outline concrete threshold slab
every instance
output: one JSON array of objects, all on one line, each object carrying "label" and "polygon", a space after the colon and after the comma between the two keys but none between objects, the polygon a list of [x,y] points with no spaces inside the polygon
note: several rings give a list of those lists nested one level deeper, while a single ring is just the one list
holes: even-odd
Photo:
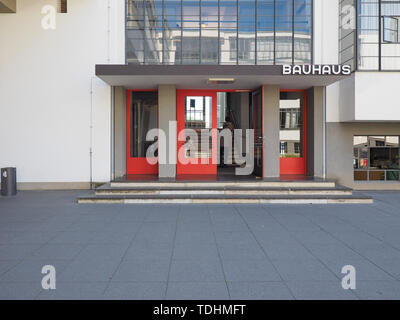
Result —
[{"label": "concrete threshold slab", "polygon": [[312,181],[306,182],[307,181],[290,182],[280,181],[272,182],[266,181],[244,182],[181,182],[176,182],[111,182],[111,188],[130,188],[151,187],[155,188],[164,187],[189,188],[194,187],[202,187],[206,186],[210,188],[242,187],[253,187],[276,188],[335,188],[335,182],[316,182]]},{"label": "concrete threshold slab", "polygon": [[287,198],[266,198],[262,199],[252,198],[181,198],[142,198],[137,198],[82,198],[78,199],[78,203],[83,204],[93,203],[106,204],[149,204],[372,204],[374,199],[364,198],[338,198],[334,199],[314,198],[297,198],[293,199]]}]

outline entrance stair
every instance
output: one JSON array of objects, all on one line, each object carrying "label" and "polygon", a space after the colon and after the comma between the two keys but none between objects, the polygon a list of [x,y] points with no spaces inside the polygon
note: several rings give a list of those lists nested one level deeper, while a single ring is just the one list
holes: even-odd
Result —
[{"label": "entrance stair", "polygon": [[313,204],[369,204],[374,202],[371,197],[355,195],[352,190],[337,184],[333,181],[321,180],[304,180],[296,181],[260,180],[228,181],[170,181],[166,180],[148,181],[113,181],[96,188],[91,195],[79,197],[77,203],[119,203],[123,204],[164,203],[174,203],[191,204],[198,203],[209,204],[213,203],[230,204]]}]

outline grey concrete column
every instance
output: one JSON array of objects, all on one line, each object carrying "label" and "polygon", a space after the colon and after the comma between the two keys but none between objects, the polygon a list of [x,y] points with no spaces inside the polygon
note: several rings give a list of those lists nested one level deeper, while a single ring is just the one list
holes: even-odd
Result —
[{"label": "grey concrete column", "polygon": [[307,91],[307,176],[322,177],[323,175],[323,120],[323,87],[313,87]]},{"label": "grey concrete column", "polygon": [[114,96],[114,161],[114,174],[115,178],[123,177],[126,173],[126,90],[122,87],[115,87]]},{"label": "grey concrete column", "polygon": [[264,177],[269,178],[275,178],[280,176],[280,126],[279,122],[280,102],[280,86],[265,85],[264,88]]},{"label": "grey concrete column", "polygon": [[324,138],[323,129],[323,123],[325,120],[323,116],[323,103],[324,105],[323,87],[314,87],[314,147],[314,177],[323,177],[323,143],[324,145],[323,136]]},{"label": "grey concrete column", "polygon": [[176,123],[176,85],[160,85],[158,88],[159,114],[159,129],[164,131],[166,138],[166,145],[160,145],[159,148],[160,148],[159,152],[160,154],[165,151],[167,163],[159,163],[159,178],[172,178],[176,177],[176,168],[177,146],[177,139],[176,126],[171,126],[171,121]]}]

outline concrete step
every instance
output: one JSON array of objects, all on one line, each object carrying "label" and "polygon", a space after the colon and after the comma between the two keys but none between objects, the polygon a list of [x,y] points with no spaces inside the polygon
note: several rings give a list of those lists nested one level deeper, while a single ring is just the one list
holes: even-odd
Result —
[{"label": "concrete step", "polygon": [[190,188],[199,188],[203,187],[210,188],[231,188],[235,187],[240,188],[293,188],[291,189],[300,188],[314,189],[329,188],[335,188],[336,185],[334,181],[309,181],[305,180],[295,181],[268,181],[260,179],[258,180],[232,181],[168,181],[170,180],[162,181],[114,181],[110,183],[110,188],[122,188],[126,189],[135,188],[158,188],[162,187],[179,188],[185,189]]},{"label": "concrete step", "polygon": [[121,188],[114,188],[107,186],[95,189],[95,195],[200,195],[198,194],[205,195],[352,195],[352,190],[344,187],[326,188],[266,188],[244,187],[232,187],[218,188],[214,187],[210,188],[204,187],[189,188],[175,187],[143,187]]},{"label": "concrete step", "polygon": [[349,195],[335,196],[320,196],[280,195],[203,195],[199,194],[197,195],[127,195],[123,196],[117,195],[97,195],[81,197],[78,198],[78,203],[83,204],[93,203],[112,204],[370,204],[374,202],[371,197]]}]

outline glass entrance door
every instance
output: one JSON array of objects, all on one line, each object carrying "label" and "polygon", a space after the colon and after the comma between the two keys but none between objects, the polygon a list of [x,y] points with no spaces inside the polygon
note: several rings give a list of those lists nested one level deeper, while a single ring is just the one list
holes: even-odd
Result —
[{"label": "glass entrance door", "polygon": [[158,161],[156,151],[153,155],[149,157],[147,150],[156,142],[154,141],[147,141],[146,135],[150,130],[158,128],[158,92],[153,90],[141,91],[127,90],[127,160],[126,164],[127,168],[127,175],[144,174],[158,174]]},{"label": "glass entrance door", "polygon": [[215,91],[199,90],[177,90],[177,118],[178,140],[177,146],[178,151],[177,168],[177,175],[217,175],[217,95]]},{"label": "glass entrance door", "polygon": [[281,90],[280,97],[280,169],[281,175],[306,175],[306,109],[306,91],[302,90]]}]

